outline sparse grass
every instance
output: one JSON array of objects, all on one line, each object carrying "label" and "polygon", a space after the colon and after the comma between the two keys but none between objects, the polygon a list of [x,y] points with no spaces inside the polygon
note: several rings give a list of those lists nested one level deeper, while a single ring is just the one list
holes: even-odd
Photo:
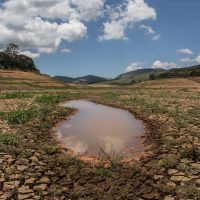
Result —
[{"label": "sparse grass", "polygon": [[199,161],[200,161],[200,148],[198,146],[194,145],[190,147],[187,147],[181,150],[181,157],[184,158],[191,159],[196,162]]},{"label": "sparse grass", "polygon": [[1,112],[0,117],[7,121],[10,124],[23,124],[30,120],[32,118],[37,115],[37,111],[32,109],[28,109],[30,110],[19,110],[8,112]]},{"label": "sparse grass", "polygon": [[46,154],[51,155],[57,154],[58,152],[58,147],[54,145],[45,145],[43,148]]},{"label": "sparse grass", "polygon": [[6,145],[10,146],[15,147],[19,146],[20,142],[20,139],[17,137],[13,135],[5,134],[1,134],[0,137],[0,141],[5,145]]},{"label": "sparse grass", "polygon": [[102,167],[100,168],[96,168],[94,171],[95,174],[102,177],[107,177],[111,176],[111,172],[110,169],[109,169]]},{"label": "sparse grass", "polygon": [[173,155],[168,154],[170,155],[166,155],[164,159],[163,157],[163,159],[159,161],[159,165],[168,169],[169,168],[176,168],[179,162],[179,158],[180,160],[179,156],[175,155],[171,154]]},{"label": "sparse grass", "polygon": [[29,98],[33,97],[34,94],[30,92],[24,92],[18,91],[16,92],[11,92],[1,93],[0,95],[0,99],[20,99]]},{"label": "sparse grass", "polygon": [[113,148],[113,146],[111,146],[111,149],[109,153],[108,153],[101,147],[99,147],[99,158],[100,160],[109,162],[110,167],[114,168],[119,166],[120,165],[123,158],[123,154],[119,152],[116,152]]},{"label": "sparse grass", "polygon": [[43,96],[38,96],[35,101],[38,103],[49,105],[53,105],[63,101],[66,100],[75,99],[80,97],[82,96],[78,93],[69,93],[65,92],[67,93],[50,94],[42,95]]}]

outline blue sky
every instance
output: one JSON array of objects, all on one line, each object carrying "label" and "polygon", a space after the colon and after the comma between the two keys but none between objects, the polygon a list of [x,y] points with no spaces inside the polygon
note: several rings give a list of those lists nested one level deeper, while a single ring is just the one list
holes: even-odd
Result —
[{"label": "blue sky", "polygon": [[[194,65],[200,63],[200,51],[198,39],[200,34],[200,28],[199,24],[200,14],[200,0],[136,0],[137,3],[133,0],[122,1],[116,0],[89,0],[90,4],[86,8],[82,9],[83,6],[80,0],[72,0],[77,7],[75,14],[79,14],[74,23],[70,23],[73,29],[71,35],[69,35],[69,24],[67,24],[72,17],[66,17],[70,11],[60,11],[62,14],[54,8],[59,6],[52,3],[47,16],[41,16],[40,20],[34,12],[30,17],[27,12],[17,18],[17,26],[10,23],[7,18],[3,18],[4,23],[0,25],[5,31],[5,39],[0,41],[0,45],[4,46],[8,43],[13,41],[19,44],[25,54],[32,55],[37,66],[42,72],[51,75],[62,75],[74,77],[92,74],[111,78],[116,76],[121,73],[145,67],[164,68],[187,66]],[[2,10],[0,12],[6,16],[6,12],[16,18],[19,9],[23,9],[19,6],[21,0],[10,0],[10,4],[7,5],[4,1],[1,1]],[[34,29],[29,27],[26,31],[32,31],[25,34],[33,37],[31,41],[25,37],[21,37],[23,28],[29,26],[23,22],[25,16],[29,16],[31,23],[34,19]],[[136,13],[134,17],[125,13],[129,5],[132,9],[131,12]],[[56,41],[57,33],[54,31],[56,28],[62,31],[62,35]],[[19,37],[10,33],[11,29],[16,29],[19,33]],[[42,13],[42,8],[38,8],[39,5],[35,3],[32,7],[37,6],[39,14]],[[108,23],[109,32],[106,32],[104,23]],[[59,25],[66,22],[65,30]],[[138,8],[136,3],[142,10],[133,10]],[[120,16],[113,18],[114,13]],[[124,31],[121,35],[117,34],[122,30]],[[116,26],[112,26],[114,22]],[[40,26],[40,30],[36,29]],[[31,34],[34,31],[35,35]],[[37,41],[38,37],[41,40]]]}]

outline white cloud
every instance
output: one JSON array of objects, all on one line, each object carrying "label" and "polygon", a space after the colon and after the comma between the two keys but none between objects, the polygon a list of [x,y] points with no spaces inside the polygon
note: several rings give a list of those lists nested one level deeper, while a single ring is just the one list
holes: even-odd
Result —
[{"label": "white cloud", "polygon": [[147,31],[147,34],[155,34],[155,32],[152,28],[152,27],[145,25],[142,24],[141,26],[140,24],[140,28]]},{"label": "white cloud", "polygon": [[109,18],[109,20],[103,24],[103,35],[99,36],[99,40],[124,39],[127,39],[126,35],[125,37],[125,32],[127,28],[133,28],[135,24],[148,19],[152,19],[155,20],[156,18],[156,12],[154,8],[148,6],[148,4],[143,0],[126,0],[125,2],[120,5],[114,8],[108,8]]},{"label": "white cloud", "polygon": [[140,69],[144,68],[144,67],[143,63],[142,63],[138,61],[139,62],[134,62],[130,64],[130,65],[126,67],[126,72],[128,72]]},{"label": "white cloud", "polygon": [[140,24],[140,28],[144,30],[145,30],[148,35],[152,35],[152,37],[153,35],[152,40],[154,40],[154,41],[159,39],[160,37],[160,35],[155,32],[152,27],[142,24],[141,26]]},{"label": "white cloud", "polygon": [[196,60],[197,64],[200,64],[200,55],[198,56],[197,56],[195,60]]},{"label": "white cloud", "polygon": [[184,63],[188,63],[195,62],[195,59],[191,58],[181,58],[180,61]]},{"label": "white cloud", "polygon": [[188,48],[184,48],[186,49],[181,49],[177,50],[177,53],[190,55],[193,54],[193,51]]},{"label": "white cloud", "polygon": [[34,53],[30,51],[24,51],[19,53],[22,55],[25,55],[33,59],[35,59],[41,56],[40,55],[39,53]]},{"label": "white cloud", "polygon": [[160,39],[160,35],[159,34],[155,34],[157,35],[153,36],[152,40],[155,40],[153,41],[158,40]]},{"label": "white cloud", "polygon": [[66,49],[61,49],[60,52],[65,53],[69,53],[73,52],[69,49],[65,48]]},{"label": "white cloud", "polygon": [[23,49],[33,49],[41,53],[50,53],[56,51],[60,45],[62,41],[66,41],[71,42],[75,40],[79,40],[87,35],[87,31],[86,22],[93,20],[102,15],[105,2],[105,0],[89,0],[85,1],[81,0],[31,0],[27,1],[23,0],[11,0],[7,1],[0,2],[0,28],[1,32],[0,43],[0,48],[1,48],[12,42],[16,43]]},{"label": "white cloud", "polygon": [[163,69],[172,68],[178,68],[179,67],[176,63],[170,62],[162,62],[159,60],[158,60],[154,62],[152,66],[152,68],[165,68]]}]

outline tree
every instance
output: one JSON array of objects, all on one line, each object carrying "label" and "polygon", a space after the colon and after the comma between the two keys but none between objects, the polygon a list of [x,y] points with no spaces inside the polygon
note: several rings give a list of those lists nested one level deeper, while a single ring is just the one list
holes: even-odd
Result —
[{"label": "tree", "polygon": [[149,79],[150,80],[155,80],[156,78],[155,74],[150,74]]},{"label": "tree", "polygon": [[18,55],[19,51],[19,49],[18,45],[17,45],[13,43],[9,44],[6,48],[4,52],[9,55],[13,57],[17,57],[15,56]]}]

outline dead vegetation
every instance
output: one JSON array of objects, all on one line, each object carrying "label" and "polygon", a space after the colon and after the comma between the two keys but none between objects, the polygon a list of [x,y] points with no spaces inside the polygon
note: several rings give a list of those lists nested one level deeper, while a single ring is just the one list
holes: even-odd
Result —
[{"label": "dead vegetation", "polygon": [[[126,87],[106,87],[68,86],[56,82],[48,77],[28,72],[6,71],[0,70],[0,84],[1,88],[0,101],[0,199],[116,199],[153,199],[166,199],[199,199],[200,173],[200,85],[198,78],[184,79],[170,79],[145,82]],[[58,121],[67,117],[73,111],[58,107],[59,102],[83,97],[89,97],[97,102],[122,108],[134,113],[139,118],[143,120],[147,127],[146,134],[146,143],[153,146],[152,154],[131,165],[119,165],[121,157],[117,155],[110,157],[102,150],[103,158],[110,162],[110,167],[99,166],[95,168],[75,158],[63,154],[51,133],[51,129]]]}]

